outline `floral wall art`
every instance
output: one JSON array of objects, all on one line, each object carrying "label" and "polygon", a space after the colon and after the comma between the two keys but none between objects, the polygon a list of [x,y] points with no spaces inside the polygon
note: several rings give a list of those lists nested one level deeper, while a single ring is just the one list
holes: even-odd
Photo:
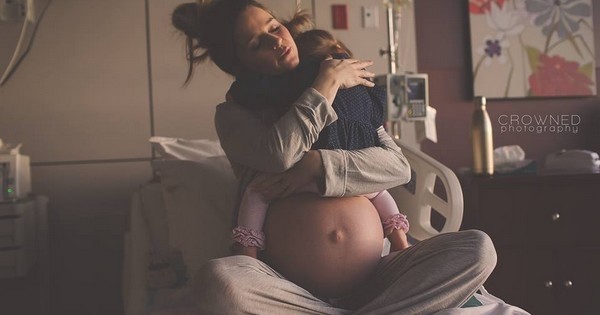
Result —
[{"label": "floral wall art", "polygon": [[594,39],[592,12],[592,0],[469,0],[472,64],[474,88],[475,95],[481,95],[491,98],[508,98],[597,95],[596,85]]}]

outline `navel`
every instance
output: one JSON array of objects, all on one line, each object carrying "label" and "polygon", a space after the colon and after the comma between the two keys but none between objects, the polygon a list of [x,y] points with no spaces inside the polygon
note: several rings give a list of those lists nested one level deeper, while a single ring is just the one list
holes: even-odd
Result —
[{"label": "navel", "polygon": [[332,242],[337,243],[342,242],[345,238],[345,233],[341,230],[343,229],[335,229],[329,233],[329,237]]}]

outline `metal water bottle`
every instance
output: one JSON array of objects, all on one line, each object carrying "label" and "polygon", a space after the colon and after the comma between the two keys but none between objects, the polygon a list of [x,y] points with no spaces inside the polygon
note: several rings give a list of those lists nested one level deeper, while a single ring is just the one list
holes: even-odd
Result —
[{"label": "metal water bottle", "polygon": [[480,96],[475,98],[475,108],[472,116],[471,129],[471,137],[473,160],[473,173],[481,175],[492,175],[494,172],[493,147],[493,137],[492,125],[488,114],[486,110],[486,97]]}]

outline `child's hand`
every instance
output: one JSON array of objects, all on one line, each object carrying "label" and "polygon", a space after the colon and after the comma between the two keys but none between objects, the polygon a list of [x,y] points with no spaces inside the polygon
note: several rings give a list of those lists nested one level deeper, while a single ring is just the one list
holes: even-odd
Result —
[{"label": "child's hand", "polygon": [[390,251],[391,252],[400,251],[405,249],[409,247],[410,246],[408,242],[406,233],[403,230],[399,229],[395,229],[387,237],[391,244]]}]

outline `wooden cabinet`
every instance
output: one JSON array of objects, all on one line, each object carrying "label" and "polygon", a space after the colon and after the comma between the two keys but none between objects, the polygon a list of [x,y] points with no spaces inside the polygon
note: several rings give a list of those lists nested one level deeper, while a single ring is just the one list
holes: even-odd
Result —
[{"label": "wooden cabinet", "polygon": [[600,174],[583,174],[579,175],[526,175],[483,177],[460,175],[465,201],[465,209],[462,229],[476,228],[487,232],[494,242],[498,255],[497,267],[485,285],[493,293],[509,303],[519,306],[534,314],[598,314],[600,307]]}]

